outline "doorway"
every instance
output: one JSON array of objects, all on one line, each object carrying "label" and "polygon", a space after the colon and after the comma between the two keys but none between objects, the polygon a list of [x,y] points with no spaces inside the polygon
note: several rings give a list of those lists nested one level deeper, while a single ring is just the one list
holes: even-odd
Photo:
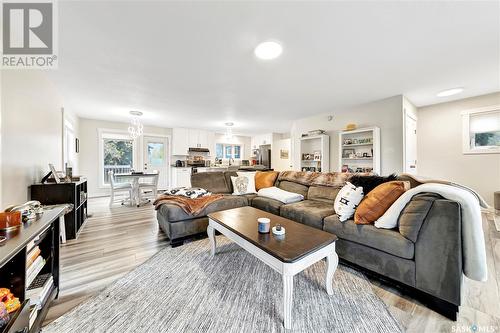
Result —
[{"label": "doorway", "polygon": [[143,136],[143,171],[148,172],[159,171],[159,176],[158,189],[166,189],[168,186],[168,178],[169,180],[168,171],[169,171],[168,162],[170,159],[168,155],[169,150],[168,143],[168,138],[161,136]]},{"label": "doorway", "polygon": [[417,174],[417,119],[412,115],[405,111],[405,145],[404,149],[405,155],[404,168],[404,172],[415,175]]}]

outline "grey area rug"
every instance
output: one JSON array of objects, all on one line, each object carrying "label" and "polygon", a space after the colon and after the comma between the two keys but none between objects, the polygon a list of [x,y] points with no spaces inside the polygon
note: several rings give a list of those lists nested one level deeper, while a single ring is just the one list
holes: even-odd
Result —
[{"label": "grey area rug", "polygon": [[[222,236],[217,236],[218,247],[216,257],[211,259],[208,239],[190,243],[181,247],[165,249],[97,295],[91,298],[44,328],[43,332],[196,332],[285,332],[282,322],[282,280],[279,274]],[[326,262],[320,261],[294,277],[293,311],[293,332],[402,332],[402,328],[389,312],[380,298],[374,294],[368,281],[362,274],[340,264],[334,276],[334,293],[331,297],[326,293],[324,282]]]}]

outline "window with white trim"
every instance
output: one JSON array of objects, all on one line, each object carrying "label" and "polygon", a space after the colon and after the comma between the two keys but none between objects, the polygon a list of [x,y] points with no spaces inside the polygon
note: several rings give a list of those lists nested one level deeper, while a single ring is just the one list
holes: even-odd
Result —
[{"label": "window with white trim", "polygon": [[108,132],[99,132],[99,141],[100,161],[99,165],[100,181],[100,186],[109,186],[110,181],[109,178],[109,171],[113,171],[114,174],[127,173],[131,172],[134,167],[135,147],[134,140],[127,134]]},{"label": "window with white trim", "polygon": [[230,159],[239,160],[243,157],[241,155],[242,153],[242,149],[241,145],[233,144],[229,144],[217,143],[216,146],[216,155],[217,159]]},{"label": "window with white trim", "polygon": [[492,107],[469,111],[462,113],[463,121],[463,150],[464,154],[498,153],[500,153],[500,106]]}]

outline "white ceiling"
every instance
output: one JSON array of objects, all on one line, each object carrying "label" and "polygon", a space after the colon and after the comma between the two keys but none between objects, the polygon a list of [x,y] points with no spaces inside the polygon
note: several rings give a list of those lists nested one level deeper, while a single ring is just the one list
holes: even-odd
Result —
[{"label": "white ceiling", "polygon": [[[66,107],[83,117],[111,120],[128,121],[128,110],[144,111],[143,123],[167,127],[179,126],[222,129],[227,121],[235,122],[235,133],[284,132],[289,130],[292,120],[324,112],[340,112],[348,106],[402,94],[419,106],[484,94],[500,90],[500,31],[499,2],[454,1],[416,2],[204,2],[101,2],[59,2],[59,70],[49,72],[62,94]],[[281,58],[266,62],[256,59],[252,51],[258,43],[269,39],[281,41],[284,49]],[[436,98],[436,92],[458,86],[466,87],[464,93],[446,98]]]}]

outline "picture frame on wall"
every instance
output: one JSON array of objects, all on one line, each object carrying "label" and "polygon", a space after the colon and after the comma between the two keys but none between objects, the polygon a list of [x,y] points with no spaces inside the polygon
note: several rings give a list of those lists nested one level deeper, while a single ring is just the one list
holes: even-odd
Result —
[{"label": "picture frame on wall", "polygon": [[289,150],[287,149],[281,149],[280,152],[280,158],[283,159],[288,159],[289,157]]}]

